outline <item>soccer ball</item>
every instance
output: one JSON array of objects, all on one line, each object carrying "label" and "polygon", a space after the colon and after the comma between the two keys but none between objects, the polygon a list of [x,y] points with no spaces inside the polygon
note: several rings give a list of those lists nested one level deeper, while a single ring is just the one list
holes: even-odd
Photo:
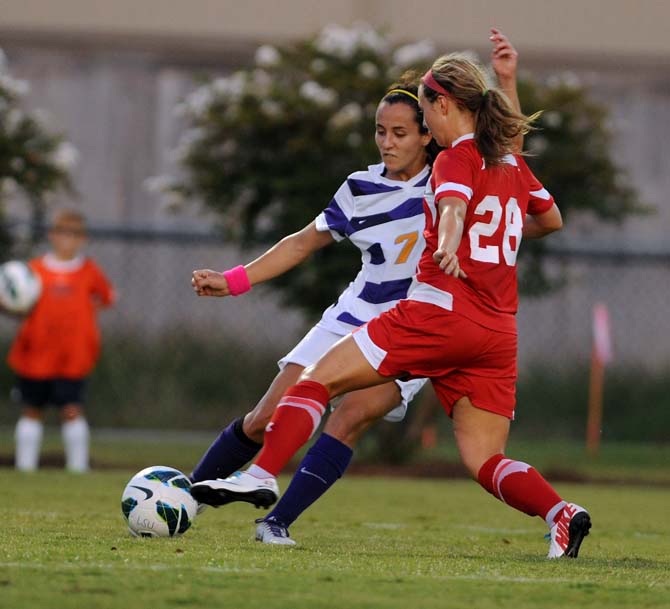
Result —
[{"label": "soccer ball", "polygon": [[190,494],[191,481],[181,471],[165,466],[152,466],[139,471],[127,484],[122,494],[121,509],[131,534],[137,537],[168,537],[179,536],[189,529],[196,515],[198,502]]},{"label": "soccer ball", "polygon": [[13,313],[23,314],[29,312],[35,304],[40,296],[42,285],[39,276],[31,270],[25,262],[13,260],[0,265],[0,304],[6,310]]}]

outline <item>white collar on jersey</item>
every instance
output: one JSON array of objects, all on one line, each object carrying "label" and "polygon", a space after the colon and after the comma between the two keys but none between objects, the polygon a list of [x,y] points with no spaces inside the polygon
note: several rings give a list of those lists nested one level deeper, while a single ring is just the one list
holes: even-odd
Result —
[{"label": "white collar on jersey", "polygon": [[421,181],[430,173],[431,169],[430,165],[425,165],[421,171],[406,181],[398,180],[393,180],[386,178],[383,174],[386,168],[383,162],[378,164],[368,166],[368,171],[377,177],[382,182],[389,185],[399,186],[398,185],[412,186],[417,182]]},{"label": "white collar on jersey", "polygon": [[56,272],[73,272],[78,270],[84,265],[84,256],[79,255],[70,260],[60,260],[56,258],[54,254],[50,252],[44,255],[43,260],[45,266],[50,270]]},{"label": "white collar on jersey", "polygon": [[[474,133],[468,133],[458,138],[452,142],[451,147],[452,148],[462,142],[474,139]],[[502,162],[518,167],[517,161],[513,154],[508,154],[503,157]],[[486,167],[485,161],[483,159],[482,165],[482,169],[485,169]]]},{"label": "white collar on jersey", "polygon": [[468,133],[461,136],[452,142],[450,147],[453,148],[460,143],[469,140],[474,139],[474,133]]}]

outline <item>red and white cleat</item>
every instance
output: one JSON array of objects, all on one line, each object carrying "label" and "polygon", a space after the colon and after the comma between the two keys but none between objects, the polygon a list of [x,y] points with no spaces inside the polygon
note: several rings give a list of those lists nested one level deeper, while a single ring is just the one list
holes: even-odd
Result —
[{"label": "red and white cleat", "polygon": [[575,504],[567,503],[557,517],[554,524],[550,529],[550,546],[548,556],[551,559],[563,557],[577,558],[580,547],[583,540],[589,533],[591,526],[591,521],[590,516],[585,509]]}]

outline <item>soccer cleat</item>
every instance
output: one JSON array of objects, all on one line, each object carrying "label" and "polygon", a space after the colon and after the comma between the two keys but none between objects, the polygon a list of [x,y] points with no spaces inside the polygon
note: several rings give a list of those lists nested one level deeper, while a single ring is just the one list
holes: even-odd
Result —
[{"label": "soccer cleat", "polygon": [[[208,504],[196,501],[197,505],[196,516],[198,516],[201,514],[209,507]],[[188,476],[190,483],[191,481],[191,486],[195,483],[193,478],[193,474],[192,474]]]},{"label": "soccer cleat", "polygon": [[550,529],[550,547],[548,555],[549,559],[564,557],[577,558],[581,543],[588,534],[591,527],[591,521],[588,512],[583,508],[575,504],[569,503],[564,506],[554,524]]},{"label": "soccer cleat", "polygon": [[215,507],[221,506],[232,502],[241,501],[251,503],[258,508],[268,508],[278,500],[279,490],[275,478],[258,478],[246,472],[239,471],[224,479],[208,480],[195,483],[191,488],[191,494],[199,502]]},{"label": "soccer cleat", "polygon": [[261,518],[255,521],[258,525],[256,529],[256,540],[266,544],[293,546],[297,544],[290,536],[287,527],[283,526],[272,517],[267,519]]}]

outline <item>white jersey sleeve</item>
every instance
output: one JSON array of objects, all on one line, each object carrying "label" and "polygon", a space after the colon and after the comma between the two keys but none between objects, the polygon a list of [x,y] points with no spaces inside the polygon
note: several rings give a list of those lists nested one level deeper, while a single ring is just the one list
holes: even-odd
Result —
[{"label": "white jersey sleeve", "polygon": [[424,223],[423,194],[430,175],[430,168],[426,167],[417,175],[406,181],[391,180],[385,177],[383,163],[350,175],[325,210],[317,217],[316,224],[318,230],[328,230],[336,240],[347,239],[361,251],[361,267],[357,275],[334,304],[325,311],[318,325],[331,332],[345,335],[393,306],[406,296],[412,283],[418,261],[425,244],[423,236]]},{"label": "white jersey sleeve", "polygon": [[316,218],[315,223],[317,230],[323,232],[328,230],[336,241],[341,241],[347,237],[347,226],[350,220],[355,214],[355,200],[350,187],[348,179],[342,184],[329,204]]}]

